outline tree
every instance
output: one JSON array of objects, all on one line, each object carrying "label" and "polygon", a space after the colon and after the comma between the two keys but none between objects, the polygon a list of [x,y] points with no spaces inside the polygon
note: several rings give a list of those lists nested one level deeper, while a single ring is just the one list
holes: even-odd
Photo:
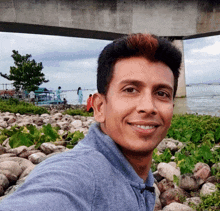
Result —
[{"label": "tree", "polygon": [[20,55],[17,51],[13,50],[12,59],[13,57],[15,66],[10,67],[10,73],[9,75],[0,73],[1,76],[9,80],[10,80],[14,81],[13,85],[17,91],[21,89],[29,92],[31,91],[35,91],[42,83],[46,83],[50,80],[46,80],[44,76],[45,76],[43,72],[42,74],[43,65],[42,67],[42,62],[38,63],[36,63],[34,59],[30,61],[31,55],[32,54],[27,54],[24,56]]}]

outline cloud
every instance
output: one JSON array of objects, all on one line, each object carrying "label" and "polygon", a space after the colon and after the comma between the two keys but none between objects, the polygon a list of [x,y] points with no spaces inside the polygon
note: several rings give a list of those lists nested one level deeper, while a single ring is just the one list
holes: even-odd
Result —
[{"label": "cloud", "polygon": [[192,49],[192,53],[204,53],[213,55],[217,55],[220,54],[220,41],[216,41],[214,44],[207,46],[204,47],[200,49]]},{"label": "cloud", "polygon": [[[22,55],[31,54],[33,59],[37,62],[42,62],[44,67],[42,71],[45,75],[45,78],[51,80],[47,83],[41,85],[43,86],[55,89],[59,85],[66,89],[78,88],[79,86],[96,88],[96,78],[97,60],[100,53],[104,46],[106,46],[110,41],[105,40],[89,39],[68,37],[40,35],[17,33],[12,33],[0,32],[0,62],[1,60],[0,72],[9,74],[10,66],[14,66],[14,60],[11,58],[12,50],[17,50]],[[12,82],[0,77],[0,83],[10,83]]]}]

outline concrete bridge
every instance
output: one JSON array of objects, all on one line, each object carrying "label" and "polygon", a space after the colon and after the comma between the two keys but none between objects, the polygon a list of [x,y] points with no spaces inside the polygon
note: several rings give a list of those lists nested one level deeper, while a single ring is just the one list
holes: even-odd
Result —
[{"label": "concrete bridge", "polygon": [[[220,28],[220,3],[216,0],[149,0],[0,0],[0,31],[55,35],[77,37],[103,39],[111,40],[126,34],[140,32],[147,32],[172,39],[177,46],[183,51],[183,46],[182,39],[185,37],[203,36],[204,35],[219,34]],[[177,96],[186,96],[184,63],[183,61]]]}]

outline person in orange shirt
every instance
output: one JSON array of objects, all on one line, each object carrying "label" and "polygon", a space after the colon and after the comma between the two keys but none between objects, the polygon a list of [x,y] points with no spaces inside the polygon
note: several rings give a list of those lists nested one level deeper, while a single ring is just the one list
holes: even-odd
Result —
[{"label": "person in orange shirt", "polygon": [[93,107],[92,109],[93,103],[92,94],[90,94],[88,99],[87,100],[87,111],[89,112],[93,112]]}]

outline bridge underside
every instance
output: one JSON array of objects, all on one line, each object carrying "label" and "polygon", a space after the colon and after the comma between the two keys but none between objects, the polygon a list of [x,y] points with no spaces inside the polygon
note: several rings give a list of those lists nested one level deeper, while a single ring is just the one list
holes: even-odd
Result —
[{"label": "bridge underside", "polygon": [[24,33],[37,34],[50,35],[54,35],[72,37],[91,38],[95,39],[108,40],[113,40],[123,36],[125,34],[111,32],[97,31],[82,29],[66,28],[62,27],[48,26],[29,24],[21,23],[3,22],[0,22],[0,31],[7,32]]}]

